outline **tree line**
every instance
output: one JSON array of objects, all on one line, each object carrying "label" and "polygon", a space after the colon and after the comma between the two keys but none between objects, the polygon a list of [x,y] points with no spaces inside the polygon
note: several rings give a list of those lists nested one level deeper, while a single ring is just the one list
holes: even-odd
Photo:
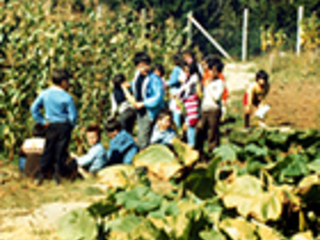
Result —
[{"label": "tree line", "polygon": [[[186,19],[189,12],[192,11],[195,17],[218,41],[231,55],[240,57],[241,53],[243,11],[246,7],[250,10],[249,20],[249,34],[248,39],[249,43],[249,54],[259,54],[261,51],[261,42],[260,37],[262,28],[267,28],[271,27],[277,31],[281,29],[286,35],[287,38],[286,49],[294,49],[297,31],[297,10],[299,6],[304,6],[305,10],[305,17],[310,17],[314,11],[320,17],[320,0],[213,0],[174,0],[170,1],[156,0],[100,0],[101,3],[105,4],[112,10],[116,12],[121,11],[121,6],[126,5],[135,10],[139,11],[144,8],[150,9],[154,12],[155,22],[160,25],[164,23],[169,17],[174,17],[175,21],[179,27],[184,28],[186,24]],[[193,45],[198,45],[203,52],[216,51],[212,46],[198,30],[193,30]]]}]

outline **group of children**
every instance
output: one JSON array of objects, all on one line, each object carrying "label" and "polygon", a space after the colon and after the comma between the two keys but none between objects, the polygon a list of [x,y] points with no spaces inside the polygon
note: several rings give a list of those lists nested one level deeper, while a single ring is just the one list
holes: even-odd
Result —
[{"label": "group of children", "polygon": [[[77,111],[72,98],[68,91],[70,75],[66,70],[54,70],[52,76],[53,86],[41,92],[34,102],[31,107],[31,113],[37,124],[37,128],[42,128],[45,133],[44,140],[33,145],[41,145],[41,151],[37,151],[38,157],[38,169],[35,175],[36,184],[40,186],[48,173],[52,171],[55,182],[59,184],[61,176],[67,176],[76,169],[80,168],[92,173],[96,173],[105,167],[115,164],[131,164],[133,157],[140,151],[152,144],[163,144],[170,147],[174,138],[178,136],[181,129],[189,146],[198,150],[203,154],[204,142],[207,138],[210,153],[218,146],[220,141],[220,125],[221,117],[225,111],[228,94],[223,73],[224,65],[220,58],[212,56],[204,58],[201,64],[197,63],[191,50],[173,55],[174,67],[168,80],[164,80],[165,70],[161,64],[156,64],[151,68],[151,57],[145,52],[136,53],[133,60],[136,67],[136,71],[132,82],[128,83],[125,76],[120,73],[112,79],[111,112],[104,129],[110,139],[108,151],[104,148],[100,141],[102,132],[98,124],[89,126],[86,131],[87,142],[91,147],[86,155],[82,156],[71,154],[73,160],[68,162],[68,147],[72,131],[76,124],[77,116]],[[245,112],[245,126],[249,127],[250,115],[256,107],[263,114],[267,111],[264,100],[269,90],[268,75],[263,71],[259,71],[256,76],[256,83],[250,87],[244,98]],[[36,147],[22,148],[25,155],[31,154]],[[134,137],[135,122],[137,122],[137,142]],[[45,113],[45,119],[39,110],[44,107]]]}]

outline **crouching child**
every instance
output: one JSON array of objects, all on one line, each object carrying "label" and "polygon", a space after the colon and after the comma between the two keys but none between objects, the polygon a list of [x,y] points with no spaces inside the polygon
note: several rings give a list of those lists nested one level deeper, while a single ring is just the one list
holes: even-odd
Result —
[{"label": "crouching child", "polygon": [[107,132],[108,137],[111,139],[109,143],[109,148],[107,151],[107,167],[115,164],[131,164],[134,156],[138,153],[138,147],[136,143],[133,138],[126,130],[122,129],[120,122],[117,119],[113,118],[108,120],[105,128]]},{"label": "crouching child", "polygon": [[87,141],[90,146],[88,153],[84,155],[79,157],[74,155],[73,156],[75,159],[78,166],[82,168],[87,172],[95,174],[106,166],[107,162],[106,150],[100,141],[101,139],[101,130],[99,126],[97,125],[90,125],[86,130],[86,135]]},{"label": "crouching child", "polygon": [[252,114],[259,119],[259,124],[261,127],[265,127],[266,125],[264,121],[265,114],[269,111],[270,107],[270,106],[266,104],[266,96],[268,95],[270,88],[269,81],[269,77],[267,73],[263,70],[260,70],[260,71],[256,73],[256,81],[252,84],[249,87],[246,93],[245,93],[243,101],[245,112],[244,116],[245,128],[249,128],[250,126],[250,118]]},{"label": "crouching child", "polygon": [[172,120],[172,116],[170,111],[166,109],[162,109],[159,114],[155,125],[153,129],[150,142],[152,144],[160,144],[165,145],[171,147],[172,145],[172,141],[176,136],[176,132],[173,130],[172,125],[173,125]]}]

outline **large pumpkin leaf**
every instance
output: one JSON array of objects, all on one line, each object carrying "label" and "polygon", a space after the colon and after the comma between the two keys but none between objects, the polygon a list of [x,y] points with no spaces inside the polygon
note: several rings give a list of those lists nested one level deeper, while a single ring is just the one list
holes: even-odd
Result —
[{"label": "large pumpkin leaf", "polygon": [[121,165],[116,165],[108,167],[98,172],[98,174],[97,174],[99,183],[104,184],[111,188],[122,188],[129,184],[133,179],[135,175],[135,170],[132,166],[123,164]]},{"label": "large pumpkin leaf", "polygon": [[180,214],[181,213],[177,204],[177,202],[173,202],[163,201],[161,206],[159,210],[151,212],[150,213],[148,216],[152,218],[156,218],[161,219],[167,216],[176,216]]},{"label": "large pumpkin leaf", "polygon": [[314,171],[315,173],[320,174],[320,159],[317,159],[307,165],[307,167],[310,171]]},{"label": "large pumpkin leaf", "polygon": [[213,187],[215,183],[215,180],[207,176],[207,171],[204,169],[194,169],[190,174],[184,182],[184,184],[185,188],[191,191],[195,194],[202,199],[210,198],[215,195],[214,194]]},{"label": "large pumpkin leaf", "polygon": [[225,144],[227,145],[222,145],[214,150],[214,152],[215,156],[219,157],[223,160],[221,161],[232,161],[237,160],[237,151],[241,150],[235,145],[231,144]]},{"label": "large pumpkin leaf", "polygon": [[166,146],[160,145],[153,145],[136,155],[133,161],[133,165],[136,167],[147,167],[150,172],[162,179],[167,180],[177,175],[179,171],[183,169],[183,165],[181,165],[172,152]]},{"label": "large pumpkin leaf", "polygon": [[209,230],[211,231],[206,231],[200,232],[200,236],[202,240],[226,240],[226,237],[222,234],[214,230]]},{"label": "large pumpkin leaf", "polygon": [[129,216],[120,217],[112,221],[106,222],[105,227],[105,231],[109,230],[115,234],[118,233],[131,233],[137,226],[143,222],[143,218],[132,215],[127,215]]},{"label": "large pumpkin leaf", "polygon": [[298,193],[301,197],[304,203],[316,206],[320,204],[320,180],[319,176],[315,174],[316,175],[312,175],[308,176],[301,180],[301,181],[298,186]]},{"label": "large pumpkin leaf", "polygon": [[309,232],[299,233],[297,234],[292,237],[291,240],[312,240],[314,239],[313,235],[311,231],[307,231]]},{"label": "large pumpkin leaf", "polygon": [[183,142],[178,138],[174,138],[172,143],[174,151],[177,155],[180,161],[182,161],[183,165],[186,166],[192,166],[199,158],[199,152],[190,147],[189,145]]},{"label": "large pumpkin leaf", "polygon": [[165,240],[170,240],[170,239],[166,232],[162,229],[157,228],[150,220],[145,219],[143,222],[136,227],[134,229],[130,235],[131,238],[132,236],[132,239],[147,240],[160,240],[158,239]]},{"label": "large pumpkin leaf", "polygon": [[205,199],[210,198],[215,195],[214,194],[213,187],[216,183],[216,179],[217,169],[220,162],[219,159],[214,159],[207,168],[199,168],[192,171],[184,182],[184,187],[192,192],[202,199]]},{"label": "large pumpkin leaf", "polygon": [[255,144],[250,144],[246,146],[244,150],[248,153],[249,153],[253,156],[260,157],[266,157],[268,154],[268,148],[266,146],[262,147],[260,147]]},{"label": "large pumpkin leaf", "polygon": [[274,229],[266,225],[259,223],[257,225],[256,231],[260,238],[260,240],[285,240],[285,238],[279,233]]},{"label": "large pumpkin leaf", "polygon": [[282,210],[282,204],[280,196],[274,191],[264,192],[262,188],[262,182],[256,178],[248,175],[244,175],[235,179],[230,185],[225,182],[218,182],[215,188],[218,195],[223,201],[224,205],[228,208],[236,208],[239,213],[240,214],[245,217],[251,215],[257,219],[264,222],[270,220],[276,220],[280,217]]},{"label": "large pumpkin leaf", "polygon": [[93,240],[97,238],[98,232],[96,224],[94,220],[87,210],[83,209],[78,209],[70,212],[61,217],[57,222],[57,235],[63,240],[76,240],[74,239]]},{"label": "large pumpkin leaf", "polygon": [[129,210],[133,210],[140,214],[144,214],[148,213],[148,212],[159,208],[163,199],[163,197],[153,192],[150,188],[143,186],[139,187],[137,187],[127,192],[122,192],[120,193],[116,196],[117,204]]},{"label": "large pumpkin leaf", "polygon": [[213,224],[218,225],[221,216],[223,211],[223,207],[219,204],[215,202],[207,202],[204,207],[204,210],[208,216],[208,220]]},{"label": "large pumpkin leaf", "polygon": [[280,218],[282,211],[282,203],[280,197],[276,194],[277,193],[272,191],[267,193],[263,193],[257,196],[252,203],[250,207],[250,211],[253,216],[257,219],[263,222],[265,222],[269,220],[277,220]]},{"label": "large pumpkin leaf", "polygon": [[230,239],[235,240],[256,240],[258,239],[255,233],[255,226],[251,223],[248,222],[243,219],[226,219],[221,222],[219,226],[229,237]]},{"label": "large pumpkin leaf", "polygon": [[168,216],[162,219],[154,218],[150,219],[156,227],[164,230],[171,239],[187,240],[192,239],[197,239],[199,232],[203,230],[208,223],[205,218],[200,204],[197,204],[192,201],[188,200],[179,201],[178,206],[180,214],[176,215]]}]

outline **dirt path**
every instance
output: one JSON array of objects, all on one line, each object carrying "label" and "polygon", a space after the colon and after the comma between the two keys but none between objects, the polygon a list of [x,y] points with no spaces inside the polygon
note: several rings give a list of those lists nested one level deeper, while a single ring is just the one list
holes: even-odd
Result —
[{"label": "dirt path", "polygon": [[74,209],[87,207],[90,203],[82,202],[73,202],[65,203],[55,202],[53,203],[45,204],[31,212],[27,209],[16,209],[0,210],[0,240],[54,240],[58,239],[55,234],[55,230],[56,222],[62,215]]}]

